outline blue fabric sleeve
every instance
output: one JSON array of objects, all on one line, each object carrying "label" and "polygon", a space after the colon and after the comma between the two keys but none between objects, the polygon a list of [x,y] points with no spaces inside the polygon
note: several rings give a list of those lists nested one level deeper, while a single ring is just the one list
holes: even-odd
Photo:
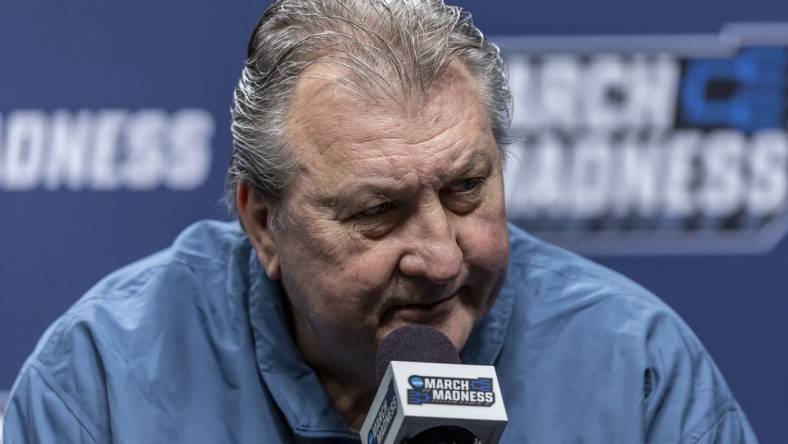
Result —
[{"label": "blue fabric sleeve", "polygon": [[746,418],[712,359],[692,332],[678,317],[664,313],[652,319],[647,338],[649,366],[645,376],[645,409],[647,429],[645,442],[672,442],[686,444],[756,444],[758,441]]},{"label": "blue fabric sleeve", "polygon": [[699,434],[697,438],[690,441],[694,444],[749,444],[758,442],[756,437],[743,414],[738,408],[727,411],[711,426],[705,430],[700,429],[695,432]]},{"label": "blue fabric sleeve", "polygon": [[3,431],[3,442],[11,444],[44,443],[85,443],[96,444],[95,440],[88,431],[89,425],[83,422],[78,411],[78,406],[65,401],[61,396],[49,386],[45,378],[34,366],[30,365],[25,368],[16,383],[4,418]]}]

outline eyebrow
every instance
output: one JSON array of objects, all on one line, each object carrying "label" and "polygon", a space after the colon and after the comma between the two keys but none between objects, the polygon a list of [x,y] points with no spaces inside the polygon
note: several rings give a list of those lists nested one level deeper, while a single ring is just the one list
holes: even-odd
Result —
[{"label": "eyebrow", "polygon": [[[485,175],[489,175],[493,166],[494,162],[486,152],[482,152],[478,150],[472,150],[469,155],[465,156],[465,155],[459,157],[455,165],[460,165],[455,169],[451,170],[446,176],[454,177],[465,176],[473,173],[477,171]],[[447,177],[442,177],[443,181],[447,179]]]},{"label": "eyebrow", "polygon": [[392,179],[370,178],[366,178],[335,190],[325,190],[315,197],[316,202],[324,207],[332,208],[336,206],[340,203],[350,203],[375,198],[387,198],[410,191],[405,187],[398,185],[398,181]]},{"label": "eyebrow", "polygon": [[[334,207],[339,203],[348,203],[373,198],[390,198],[418,191],[411,188],[395,178],[370,175],[356,182],[331,190],[324,190],[314,198],[319,205],[326,207]],[[477,149],[466,150],[444,171],[440,173],[439,180],[445,182],[473,174],[487,176],[491,173],[494,161],[487,152],[483,152]]]}]

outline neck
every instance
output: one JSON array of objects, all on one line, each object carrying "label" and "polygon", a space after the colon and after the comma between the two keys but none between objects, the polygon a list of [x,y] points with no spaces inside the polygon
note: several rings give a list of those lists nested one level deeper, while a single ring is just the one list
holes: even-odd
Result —
[{"label": "neck", "polygon": [[351,429],[360,430],[369,408],[373,400],[375,393],[375,386],[370,387],[361,384],[359,379],[355,377],[345,378],[336,375],[330,372],[315,368],[327,395],[342,416],[345,422]]},{"label": "neck", "polygon": [[374,357],[362,363],[345,359],[351,354],[346,350],[331,350],[331,346],[320,341],[319,335],[314,335],[294,311],[290,311],[291,316],[290,325],[295,341],[305,360],[315,371],[327,395],[339,412],[348,426],[356,430],[360,429],[366,416],[367,411],[373,400],[377,388],[375,382]]}]

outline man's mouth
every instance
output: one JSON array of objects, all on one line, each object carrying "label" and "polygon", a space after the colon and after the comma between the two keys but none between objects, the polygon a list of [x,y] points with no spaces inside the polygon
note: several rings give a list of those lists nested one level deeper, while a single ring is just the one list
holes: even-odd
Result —
[{"label": "man's mouth", "polygon": [[454,293],[446,297],[432,302],[424,303],[400,304],[393,305],[389,310],[392,312],[393,317],[406,321],[423,323],[444,315],[450,312],[458,301],[458,293]]}]

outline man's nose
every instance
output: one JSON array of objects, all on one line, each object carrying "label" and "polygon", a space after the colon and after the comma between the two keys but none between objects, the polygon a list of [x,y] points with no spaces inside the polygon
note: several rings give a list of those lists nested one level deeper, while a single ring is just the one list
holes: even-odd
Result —
[{"label": "man's nose", "polygon": [[461,273],[463,260],[463,254],[458,242],[455,228],[447,211],[437,198],[436,202],[421,205],[409,223],[410,227],[406,235],[407,248],[400,260],[400,269],[403,274],[416,277],[424,277],[435,283],[449,283]]}]

